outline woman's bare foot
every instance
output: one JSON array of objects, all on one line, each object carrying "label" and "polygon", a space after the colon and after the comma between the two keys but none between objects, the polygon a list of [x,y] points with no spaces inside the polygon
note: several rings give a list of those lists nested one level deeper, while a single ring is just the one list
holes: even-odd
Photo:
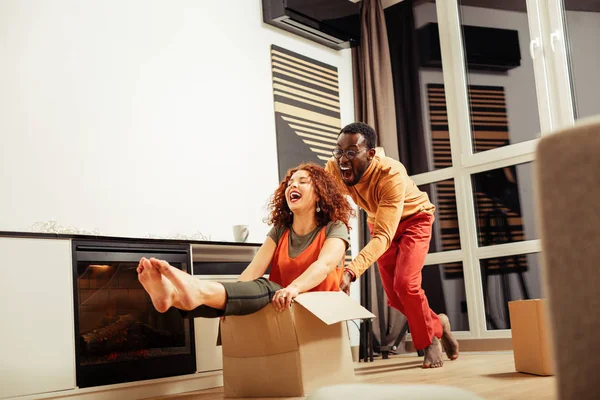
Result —
[{"label": "woman's bare foot", "polygon": [[457,340],[452,336],[451,332],[451,328],[450,324],[449,319],[446,314],[439,314],[438,316],[442,324],[443,330],[441,341],[444,349],[447,355],[450,360],[456,360],[459,355],[459,345]]},{"label": "woman's bare foot", "polygon": [[172,283],[159,272],[148,259],[142,257],[137,268],[138,278],[140,282],[149,295],[156,310],[161,313],[166,312],[173,304],[176,294],[176,290]]},{"label": "woman's bare foot", "polygon": [[440,342],[438,338],[434,336],[431,345],[430,345],[424,349],[424,357],[423,368],[438,368],[443,366],[443,362],[442,355],[441,346]]},{"label": "woman's bare foot", "polygon": [[189,311],[205,304],[203,292],[202,281],[183,271],[170,265],[167,261],[160,260],[151,257],[150,262],[162,276],[172,283],[177,292],[177,297],[176,301],[173,305],[177,308]]}]

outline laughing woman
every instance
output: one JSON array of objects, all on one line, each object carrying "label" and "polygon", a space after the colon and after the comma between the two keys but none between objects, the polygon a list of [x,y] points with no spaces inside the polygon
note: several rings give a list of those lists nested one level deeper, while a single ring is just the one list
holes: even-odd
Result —
[{"label": "laughing woman", "polygon": [[[237,282],[227,283],[200,280],[160,260],[142,258],[137,269],[139,280],[150,296],[157,311],[166,312],[171,306],[180,309],[189,318],[201,317],[210,318],[231,315],[244,315],[256,312],[271,302],[277,311],[284,311],[298,294],[309,291],[338,291],[346,251],[348,247],[349,219],[354,213],[338,183],[322,167],[312,164],[303,164],[289,171],[275,192],[269,205],[270,214],[267,222],[273,227],[252,261],[241,275]],[[271,265],[269,279],[262,277]]]}]

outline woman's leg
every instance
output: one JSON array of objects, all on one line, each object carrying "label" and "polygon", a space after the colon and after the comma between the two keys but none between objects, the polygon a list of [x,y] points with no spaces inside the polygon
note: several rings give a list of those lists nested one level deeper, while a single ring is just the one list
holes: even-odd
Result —
[{"label": "woman's leg", "polygon": [[240,282],[222,283],[200,280],[170,265],[164,261],[153,259],[148,260],[143,257],[138,268],[139,280],[149,294],[156,309],[160,312],[166,312],[171,306],[183,311],[184,316],[190,318],[200,317],[211,318],[227,315],[244,315],[254,313],[269,304],[275,292],[282,287],[264,278],[248,282]]},{"label": "woman's leg", "polygon": [[221,284],[226,293],[226,303],[224,309],[219,309],[203,305],[188,312],[182,313],[184,317],[189,318],[198,318],[196,317],[211,318],[225,316],[242,315],[246,315],[254,313],[269,305],[276,291],[282,288],[281,286],[265,278],[259,278],[255,280],[243,282],[227,282]]},{"label": "woman's leg", "polygon": [[227,298],[225,290],[222,284],[218,282],[201,280],[179,269],[172,266],[165,261],[154,259],[149,260],[160,272],[165,277],[172,283],[175,289],[175,301],[173,306],[179,309],[187,311],[192,310],[202,305],[222,310],[225,309]]},{"label": "woman's leg", "polygon": [[162,260],[142,258],[137,269],[139,280],[150,296],[154,307],[160,312],[166,312],[171,306],[183,310],[192,310],[202,305],[224,310],[227,297],[223,285],[217,282],[200,280],[174,267]]}]

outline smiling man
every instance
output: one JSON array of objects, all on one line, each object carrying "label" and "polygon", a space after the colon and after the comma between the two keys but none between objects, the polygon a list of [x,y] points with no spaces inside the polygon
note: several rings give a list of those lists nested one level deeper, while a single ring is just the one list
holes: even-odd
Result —
[{"label": "smiling man", "polygon": [[382,283],[390,305],[404,314],[407,318],[413,342],[416,348],[425,352],[423,368],[434,368],[443,366],[440,339],[450,360],[455,360],[459,355],[458,342],[452,337],[448,317],[443,314],[438,315],[430,309],[424,292],[421,286],[422,270],[429,247],[435,207],[430,201],[426,193],[422,192],[410,178],[405,168],[400,162],[376,153],[376,133],[369,125],[358,122],[345,126],[339,134],[333,156],[326,165],[326,170],[344,183],[349,194],[357,205],[367,212],[371,239],[344,271],[340,288],[347,291],[351,282],[363,273],[377,260]]}]

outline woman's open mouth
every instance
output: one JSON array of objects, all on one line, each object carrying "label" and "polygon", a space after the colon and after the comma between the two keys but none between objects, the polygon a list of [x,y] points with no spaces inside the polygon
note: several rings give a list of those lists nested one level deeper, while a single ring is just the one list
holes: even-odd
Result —
[{"label": "woman's open mouth", "polygon": [[299,191],[293,190],[289,193],[289,199],[290,203],[295,203],[301,199],[302,196]]}]

